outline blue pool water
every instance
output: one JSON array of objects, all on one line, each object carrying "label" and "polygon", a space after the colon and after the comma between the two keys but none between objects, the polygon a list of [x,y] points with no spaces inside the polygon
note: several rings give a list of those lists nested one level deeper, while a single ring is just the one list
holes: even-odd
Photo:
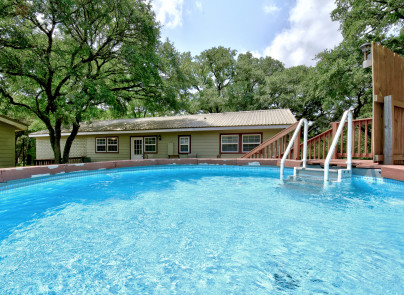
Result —
[{"label": "blue pool water", "polygon": [[279,170],[261,167],[198,166],[157,166],[149,168],[114,170],[66,178],[0,191],[0,294],[404,294],[404,185],[397,183],[382,184],[358,179],[325,187],[319,183],[279,181]]}]

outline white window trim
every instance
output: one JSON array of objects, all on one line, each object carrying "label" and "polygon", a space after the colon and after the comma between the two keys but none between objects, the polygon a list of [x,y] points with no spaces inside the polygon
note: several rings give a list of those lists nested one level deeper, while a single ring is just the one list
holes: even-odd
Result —
[{"label": "white window trim", "polygon": [[[221,148],[220,146],[221,153],[239,153],[239,146],[240,142],[239,138],[239,134],[223,134],[225,135],[221,135]],[[225,137],[226,136],[237,136],[237,143],[223,143],[223,137]],[[237,150],[235,151],[223,151],[223,145],[234,145],[237,144]]]},{"label": "white window trim", "polygon": [[[146,136],[145,135],[143,144],[144,146],[144,151],[142,151],[146,154],[151,153],[157,153],[157,136]],[[146,141],[147,138],[153,138],[155,139],[155,143],[153,144],[147,144]],[[146,150],[146,146],[154,146],[154,151],[148,151]]]},{"label": "white window trim", "polygon": [[[245,151],[244,148],[244,144],[256,144],[260,145],[262,141],[261,134],[257,134],[259,133],[255,134],[242,134],[242,151],[243,153],[247,153],[251,151]],[[259,136],[259,142],[254,142],[244,143],[244,136]]]},{"label": "white window trim", "polygon": [[[178,153],[181,154],[187,154],[191,153],[190,147],[191,141],[191,136],[187,135],[188,136],[179,136],[179,149]],[[181,144],[181,138],[187,138],[188,142],[187,144]],[[181,150],[181,146],[187,146],[187,151],[183,151]]]}]

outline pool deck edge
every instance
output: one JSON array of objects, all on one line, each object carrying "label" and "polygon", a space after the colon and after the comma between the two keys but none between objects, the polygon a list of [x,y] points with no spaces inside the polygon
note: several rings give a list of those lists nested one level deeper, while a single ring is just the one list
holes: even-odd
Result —
[{"label": "pool deck edge", "polygon": [[[37,166],[18,167],[8,168],[0,168],[0,183],[6,183],[14,180],[27,179],[44,176],[82,171],[92,171],[110,169],[130,167],[161,165],[236,165],[240,166],[247,165],[276,166],[280,166],[280,159],[252,159],[230,158],[226,159],[214,158],[182,158],[178,159],[150,159],[128,160],[123,160],[74,164],[60,164]],[[381,170],[380,177],[401,181],[404,181],[404,166],[394,165],[379,165],[377,168]],[[300,167],[302,162],[299,160],[286,160],[285,167]],[[359,167],[358,165],[357,170],[368,169],[376,169],[369,167]]]},{"label": "pool deck edge", "polygon": [[[28,179],[37,177],[82,171],[92,171],[110,169],[130,167],[161,165],[228,165],[251,165],[274,166],[280,166],[280,159],[246,159],[232,158],[228,159],[206,158],[187,158],[185,159],[151,159],[129,160],[124,160],[86,163],[74,164],[58,164],[38,166],[17,167],[0,169],[0,183],[4,183],[15,180]],[[291,160],[287,160],[285,163],[285,167],[297,167],[301,166],[301,161]]]}]

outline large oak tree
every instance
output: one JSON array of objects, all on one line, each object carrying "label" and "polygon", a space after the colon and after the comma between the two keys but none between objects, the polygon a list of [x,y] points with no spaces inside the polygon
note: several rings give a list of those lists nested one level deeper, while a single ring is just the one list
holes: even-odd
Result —
[{"label": "large oak tree", "polygon": [[[79,130],[80,122],[91,117],[92,111],[97,111],[101,108],[121,107],[134,98],[160,97],[161,90],[157,89],[161,80],[158,64],[158,47],[159,29],[150,5],[143,0],[29,0],[0,0],[0,99],[11,106],[18,107],[35,115],[44,123],[49,132],[50,140],[56,163],[67,163],[72,143]],[[64,126],[72,130],[67,138],[62,154],[61,147],[61,132]]]}]

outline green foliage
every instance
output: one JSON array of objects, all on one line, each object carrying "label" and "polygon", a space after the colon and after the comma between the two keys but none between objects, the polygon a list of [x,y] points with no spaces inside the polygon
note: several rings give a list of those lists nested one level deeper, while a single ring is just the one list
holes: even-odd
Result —
[{"label": "green foliage", "polygon": [[61,1],[20,1],[0,0],[0,99],[2,105],[6,104],[23,109],[39,118],[49,131],[51,143],[57,163],[61,161],[60,143],[60,133],[63,126],[73,128],[64,149],[63,161],[67,161],[70,148],[81,122],[94,116],[101,109],[113,108],[124,111],[128,101],[150,97],[163,100],[167,97],[162,96],[160,86],[159,57],[157,53],[159,30],[150,5],[142,0],[122,0],[90,1],[77,0]]},{"label": "green foliage", "polygon": [[398,54],[404,55],[404,2],[400,0],[336,0],[337,8],[332,11],[331,16],[334,21],[339,21],[341,30],[344,37],[344,42],[352,42],[359,39],[370,41],[380,42]]},{"label": "green foliage", "polygon": [[18,166],[23,166],[32,165],[35,154],[36,149],[35,148],[35,139],[28,136],[28,131],[22,131],[16,133],[15,149],[15,157],[16,161],[15,165]]},{"label": "green foliage", "polygon": [[188,111],[193,112],[203,111],[206,112],[215,113],[225,111],[224,107],[227,103],[228,98],[225,90],[232,82],[234,74],[236,61],[235,62],[236,51],[229,48],[219,47],[216,47],[203,51],[200,55],[195,57],[192,66],[192,71],[193,77],[191,80],[193,88],[193,94],[189,99],[189,104]]},{"label": "green foliage", "polygon": [[[372,112],[371,86],[371,70],[362,68],[363,55],[359,49],[360,44],[372,41],[380,42],[399,54],[404,54],[404,3],[397,0],[336,0],[337,7],[331,14],[333,20],[340,22],[344,41],[333,49],[323,51],[317,55],[318,64],[314,67],[300,66],[285,69],[281,62],[270,57],[256,58],[250,52],[239,54],[234,50],[220,46],[211,48],[193,58],[189,52],[179,53],[170,41],[158,42],[159,29],[149,3],[144,0],[117,0],[95,1],[71,0],[65,1],[35,0],[0,0],[0,112],[18,119],[24,119],[31,124],[30,131],[48,128],[56,161],[61,161],[60,136],[62,127],[73,128],[63,152],[63,161],[67,160],[70,148],[81,122],[100,119],[133,118],[187,113],[238,111],[274,108],[290,108],[297,118],[307,118],[312,124],[310,128],[312,135],[329,128],[329,123],[338,120],[346,109],[353,108],[355,118],[370,117]],[[19,140],[21,146],[26,147],[24,133]]]},{"label": "green foliage", "polygon": [[258,58],[253,57],[251,53],[247,51],[247,53],[238,55],[234,78],[234,82],[231,87],[229,93],[229,102],[228,109],[234,111],[252,110],[263,107],[260,106],[260,97],[264,92],[264,87],[266,83],[266,77],[269,77],[275,73],[282,71],[285,68],[281,62],[270,57]]},{"label": "green foliage", "polygon": [[269,76],[276,72],[280,71],[284,68],[281,62],[268,57],[264,58],[254,58],[250,52],[243,54],[239,54],[236,60],[236,52],[228,48],[219,47],[210,49],[203,52],[195,58],[193,66],[194,69],[193,74],[194,79],[192,80],[194,91],[193,95],[190,95],[188,111],[195,113],[200,111],[212,113],[215,112],[252,110],[259,108],[259,98],[263,91],[263,87],[265,84],[265,77]]},{"label": "green foliage", "polygon": [[372,77],[370,68],[363,69],[362,65],[363,57],[363,53],[358,49],[360,45],[364,43],[363,39],[354,41],[344,41],[333,50],[327,50],[317,55],[318,61],[315,72],[315,81],[314,88],[316,95],[323,98],[322,107],[329,115],[331,121],[337,121],[342,115],[345,110],[352,108],[354,118],[372,117]]},{"label": "green foliage", "polygon": [[231,82],[234,74],[235,68],[235,61],[236,51],[229,48],[219,47],[217,48],[212,48],[204,51],[196,58],[199,63],[201,68],[201,72],[207,74],[207,77],[204,77],[204,80],[209,79],[210,83],[208,83],[216,88],[218,96],[223,96],[225,87],[227,87]]},{"label": "green foliage", "polygon": [[353,39],[362,37],[367,34],[376,35],[385,35],[387,32],[395,27],[399,29],[403,27],[404,23],[404,4],[402,0],[336,0],[337,7],[331,14],[332,19],[341,22],[341,30],[345,39]]},{"label": "green foliage", "polygon": [[329,128],[329,122],[327,117],[327,113],[323,110],[322,103],[322,97],[316,95],[313,86],[316,78],[315,74],[317,69],[311,67],[303,66],[298,66],[285,69],[282,71],[277,72],[266,78],[265,94],[261,96],[259,109],[276,108],[289,108],[298,120],[304,117],[312,123],[309,130],[312,135]]}]

